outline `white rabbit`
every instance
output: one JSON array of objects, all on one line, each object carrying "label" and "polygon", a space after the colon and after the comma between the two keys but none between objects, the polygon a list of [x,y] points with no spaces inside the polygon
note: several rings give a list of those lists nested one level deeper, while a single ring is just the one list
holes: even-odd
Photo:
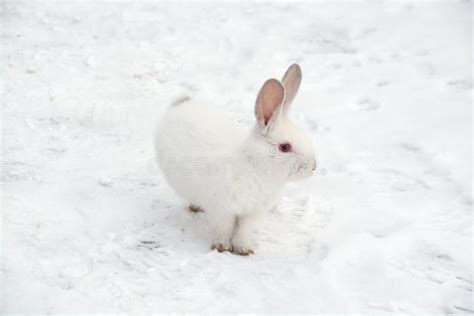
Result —
[{"label": "white rabbit", "polygon": [[207,104],[185,98],[173,103],[166,112],[156,134],[155,141],[159,165],[169,183],[174,190],[191,205],[204,211],[213,232],[212,249],[246,255],[253,253],[253,247],[251,236],[260,215],[271,209],[277,202],[279,193],[285,182],[307,177],[313,174],[316,168],[315,156],[312,144],[301,130],[290,122],[287,112],[298,90],[301,80],[301,69],[296,63],[288,68],[281,82],[275,79],[266,80],[257,97],[255,107],[256,124],[250,131],[229,114]]}]

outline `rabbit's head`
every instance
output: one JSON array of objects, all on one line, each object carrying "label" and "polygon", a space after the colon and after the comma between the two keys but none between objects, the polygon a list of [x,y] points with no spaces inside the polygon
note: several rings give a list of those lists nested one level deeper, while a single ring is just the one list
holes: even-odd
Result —
[{"label": "rabbit's head", "polygon": [[313,145],[304,132],[290,121],[288,117],[288,111],[297,92],[302,79],[301,68],[296,64],[292,64],[283,77],[281,82],[275,79],[270,79],[265,82],[260,91],[257,97],[255,107],[255,114],[257,122],[254,135],[255,143],[252,150],[257,151],[258,156],[264,158],[261,167],[270,170],[272,176],[278,177],[287,180],[295,180],[307,177],[315,173],[316,167],[315,155]]}]

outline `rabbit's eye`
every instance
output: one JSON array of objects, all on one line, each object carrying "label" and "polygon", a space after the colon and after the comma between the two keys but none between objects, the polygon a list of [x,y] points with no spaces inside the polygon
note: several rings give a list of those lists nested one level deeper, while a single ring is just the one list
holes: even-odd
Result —
[{"label": "rabbit's eye", "polygon": [[285,153],[290,152],[291,152],[292,149],[291,144],[287,143],[283,143],[279,144],[279,149],[280,151]]}]

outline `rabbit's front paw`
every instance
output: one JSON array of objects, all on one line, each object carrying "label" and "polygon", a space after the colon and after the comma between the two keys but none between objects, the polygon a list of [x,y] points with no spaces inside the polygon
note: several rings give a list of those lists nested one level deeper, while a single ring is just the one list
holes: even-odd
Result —
[{"label": "rabbit's front paw", "polygon": [[239,248],[234,248],[233,253],[239,255],[243,256],[247,256],[254,253],[253,249],[248,247],[241,247]]},{"label": "rabbit's front paw", "polygon": [[233,253],[238,255],[247,256],[251,254],[254,254],[253,245],[252,247],[251,243],[243,243],[240,241],[233,241],[232,243]]},{"label": "rabbit's front paw", "polygon": [[232,246],[230,242],[214,242],[211,247],[212,250],[216,249],[218,252],[231,251],[232,251]]}]

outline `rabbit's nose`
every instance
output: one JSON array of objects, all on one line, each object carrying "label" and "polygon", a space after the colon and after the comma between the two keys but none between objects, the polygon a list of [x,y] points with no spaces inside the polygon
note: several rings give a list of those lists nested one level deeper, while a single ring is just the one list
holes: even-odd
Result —
[{"label": "rabbit's nose", "polygon": [[317,163],[316,161],[313,161],[311,169],[314,171],[315,169],[316,171]]}]

